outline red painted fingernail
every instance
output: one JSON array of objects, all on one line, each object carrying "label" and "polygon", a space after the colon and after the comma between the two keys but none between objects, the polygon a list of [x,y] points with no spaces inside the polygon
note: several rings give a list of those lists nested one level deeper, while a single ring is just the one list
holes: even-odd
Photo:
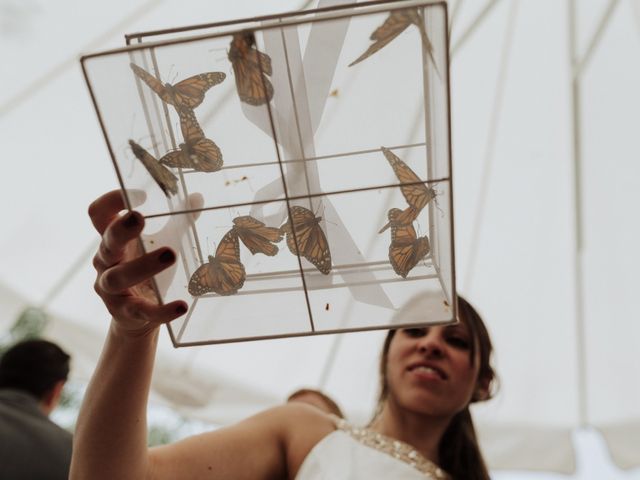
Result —
[{"label": "red painted fingernail", "polygon": [[162,263],[173,263],[175,260],[175,254],[170,250],[165,250],[165,251],[161,253],[158,257],[158,261]]},{"label": "red painted fingernail", "polygon": [[182,315],[187,312],[187,307],[186,307],[183,305],[179,305],[175,310],[177,314]]},{"label": "red painted fingernail", "polygon": [[123,222],[123,225],[127,228],[132,228],[137,226],[140,224],[140,220],[139,216],[140,215],[135,212],[130,212],[126,217]]}]

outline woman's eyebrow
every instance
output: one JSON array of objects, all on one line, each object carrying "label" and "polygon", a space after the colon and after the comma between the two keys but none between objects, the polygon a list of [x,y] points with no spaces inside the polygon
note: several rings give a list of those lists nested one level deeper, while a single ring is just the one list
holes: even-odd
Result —
[{"label": "woman's eyebrow", "polygon": [[462,324],[459,324],[455,325],[451,325],[444,327],[447,332],[459,333],[463,333],[469,335],[469,329],[466,325]]}]

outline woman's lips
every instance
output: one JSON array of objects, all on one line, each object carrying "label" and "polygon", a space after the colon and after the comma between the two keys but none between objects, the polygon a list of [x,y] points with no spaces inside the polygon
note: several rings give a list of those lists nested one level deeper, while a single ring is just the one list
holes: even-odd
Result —
[{"label": "woman's lips", "polygon": [[409,367],[408,370],[421,379],[428,380],[446,380],[447,376],[445,372],[440,368],[434,365],[427,364],[423,363],[417,363],[419,364],[414,364]]}]

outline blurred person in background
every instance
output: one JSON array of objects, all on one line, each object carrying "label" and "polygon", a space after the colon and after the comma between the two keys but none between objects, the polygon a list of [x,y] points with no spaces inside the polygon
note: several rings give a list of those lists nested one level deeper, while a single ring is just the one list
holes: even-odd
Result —
[{"label": "blurred person in background", "polygon": [[39,339],[32,339],[18,342],[3,354],[0,360],[0,477],[4,479],[19,480],[50,479],[68,479],[72,447],[72,435],[49,419],[50,414],[58,404],[69,372],[70,356],[54,343]]},{"label": "blurred person in background", "polygon": [[292,402],[300,402],[309,404],[327,413],[333,414],[340,418],[344,418],[344,415],[335,401],[327,395],[320,391],[315,389],[306,388],[302,388],[293,392],[287,399],[287,403]]}]

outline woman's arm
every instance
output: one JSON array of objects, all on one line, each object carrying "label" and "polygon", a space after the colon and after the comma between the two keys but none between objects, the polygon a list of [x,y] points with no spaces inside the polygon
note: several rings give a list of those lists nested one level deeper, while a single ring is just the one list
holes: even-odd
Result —
[{"label": "woman's arm", "polygon": [[113,317],[103,351],[83,401],[74,437],[74,450],[71,469],[71,478],[99,478],[140,479],[145,478],[148,468],[146,440],[146,406],[157,341],[158,327],[186,312],[186,304],[180,301],[158,306],[149,282],[152,276],[170,266],[175,260],[175,254],[167,247],[140,256],[138,238],[144,226],[144,218],[135,211],[121,216],[124,205],[120,192],[113,191],[97,199],[88,209],[93,225],[103,238],[93,261],[97,276],[94,287]]},{"label": "woman's arm", "polygon": [[238,479],[283,478],[287,470],[287,438],[294,422],[283,407],[262,413],[233,427],[193,437],[177,443],[148,451],[147,446],[146,410],[159,326],[186,313],[186,304],[180,300],[159,306],[148,283],[151,277],[174,263],[175,255],[170,249],[162,248],[144,255],[138,251],[138,239],[144,223],[143,217],[134,212],[121,216],[124,205],[119,192],[115,191],[98,198],[89,209],[91,220],[103,239],[93,261],[97,272],[95,288],[113,317],[103,351],[83,401],[76,428],[70,479],[157,479],[194,478]]}]

